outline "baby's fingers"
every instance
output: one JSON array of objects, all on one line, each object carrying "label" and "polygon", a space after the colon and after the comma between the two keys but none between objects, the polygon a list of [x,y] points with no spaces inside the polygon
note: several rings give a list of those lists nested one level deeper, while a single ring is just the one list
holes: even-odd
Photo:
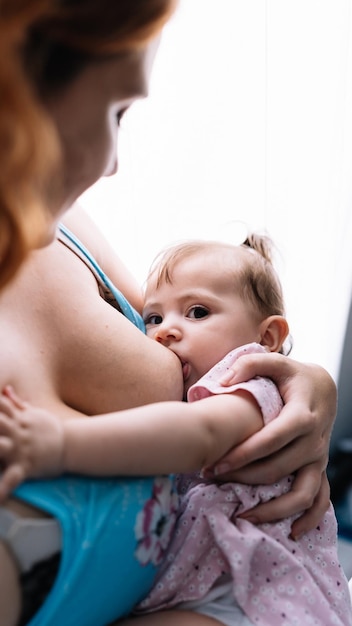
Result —
[{"label": "baby's fingers", "polygon": [[25,478],[25,474],[22,467],[18,464],[13,464],[15,465],[11,465],[2,472],[0,479],[0,502],[3,502],[10,494]]},{"label": "baby's fingers", "polygon": [[15,445],[11,438],[4,436],[0,436],[0,469],[1,467],[0,476],[0,502],[4,501],[17,486],[24,480],[25,476],[24,468],[19,463],[14,461]]},{"label": "baby's fingers", "polygon": [[3,390],[0,395],[0,416],[2,419],[2,425],[9,421],[9,417],[11,421],[16,418],[19,412],[18,410],[18,406],[14,403],[12,399],[5,394],[5,390]]},{"label": "baby's fingers", "polygon": [[26,408],[26,403],[22,400],[19,397],[15,392],[11,385],[6,385],[2,391],[2,397],[6,396],[9,400],[8,406],[20,409],[22,409]]},{"label": "baby's fingers", "polygon": [[14,439],[17,423],[4,411],[2,406],[0,406],[0,438],[5,438],[9,441]]},{"label": "baby's fingers", "polygon": [[8,437],[0,435],[0,466],[3,465],[7,465],[10,461],[14,451],[14,444],[12,440]]}]

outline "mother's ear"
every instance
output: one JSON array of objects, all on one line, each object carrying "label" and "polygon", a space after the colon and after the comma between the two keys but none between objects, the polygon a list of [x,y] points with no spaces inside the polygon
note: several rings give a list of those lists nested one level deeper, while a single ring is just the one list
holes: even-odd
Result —
[{"label": "mother's ear", "polygon": [[271,352],[279,352],[285,340],[289,333],[289,327],[287,321],[283,316],[277,315],[272,315],[265,319],[260,325],[260,344],[267,348]]}]

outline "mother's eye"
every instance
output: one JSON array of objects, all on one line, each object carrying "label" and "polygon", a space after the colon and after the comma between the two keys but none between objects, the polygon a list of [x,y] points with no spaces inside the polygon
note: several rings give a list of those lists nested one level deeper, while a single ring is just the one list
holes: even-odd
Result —
[{"label": "mother's eye", "polygon": [[187,316],[192,319],[201,319],[206,317],[209,315],[209,311],[206,307],[199,305],[195,305],[188,310]]}]

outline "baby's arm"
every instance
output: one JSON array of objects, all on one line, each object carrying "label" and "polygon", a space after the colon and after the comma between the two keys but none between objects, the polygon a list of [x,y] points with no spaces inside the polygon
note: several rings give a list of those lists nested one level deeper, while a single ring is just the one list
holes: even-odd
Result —
[{"label": "baby's arm", "polygon": [[209,397],[193,403],[167,402],[152,404],[88,419],[75,418],[62,421],[57,417],[21,401],[8,387],[0,400],[0,459],[6,467],[0,481],[0,498],[4,498],[6,494],[25,478],[60,474],[64,471],[78,473],[100,475],[143,475],[194,471],[213,464],[235,445],[244,440],[263,426],[262,414],[256,402],[248,392],[242,390],[235,393]]}]

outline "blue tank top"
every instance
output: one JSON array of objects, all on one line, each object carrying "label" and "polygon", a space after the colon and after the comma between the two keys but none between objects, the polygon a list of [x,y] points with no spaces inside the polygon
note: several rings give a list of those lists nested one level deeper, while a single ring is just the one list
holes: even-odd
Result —
[{"label": "blue tank top", "polygon": [[[15,490],[15,496],[55,517],[60,523],[62,534],[62,551],[59,571],[54,584],[44,603],[27,626],[103,626],[130,613],[132,609],[148,592],[152,586],[158,565],[169,542],[176,518],[178,503],[172,477],[132,478],[95,478],[66,475],[57,479],[28,481]],[[90,254],[68,229],[61,227],[59,238],[84,260],[94,273],[100,285],[111,294],[121,312],[144,331],[143,320],[106,276]]]}]

